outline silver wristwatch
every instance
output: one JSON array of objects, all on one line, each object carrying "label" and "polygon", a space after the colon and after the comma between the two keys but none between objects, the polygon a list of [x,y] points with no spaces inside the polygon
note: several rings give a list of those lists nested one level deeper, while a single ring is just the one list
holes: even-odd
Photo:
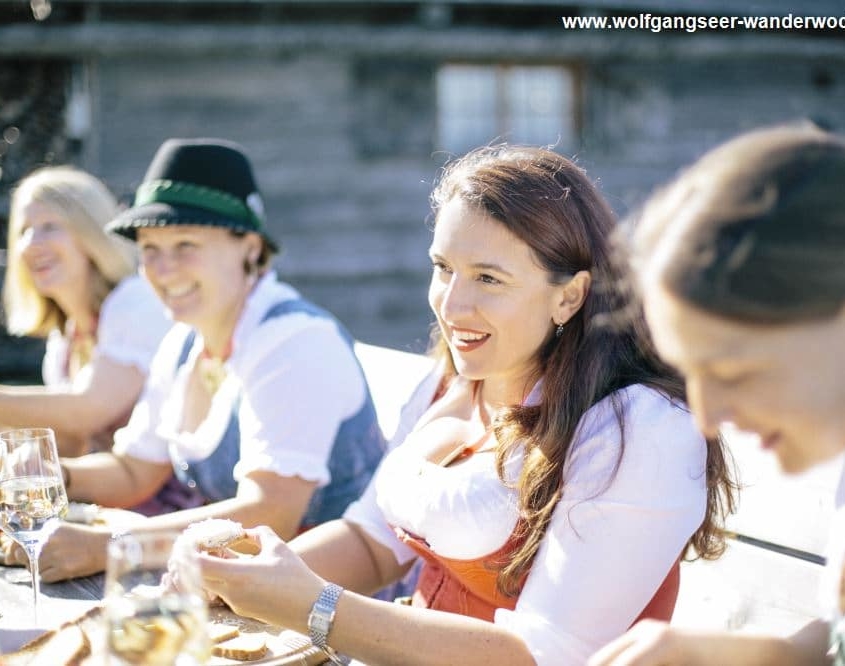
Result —
[{"label": "silver wristwatch", "polygon": [[337,603],[344,589],[333,583],[328,583],[323,589],[313,606],[307,620],[310,639],[315,646],[324,649],[328,648],[327,641],[335,616]]}]

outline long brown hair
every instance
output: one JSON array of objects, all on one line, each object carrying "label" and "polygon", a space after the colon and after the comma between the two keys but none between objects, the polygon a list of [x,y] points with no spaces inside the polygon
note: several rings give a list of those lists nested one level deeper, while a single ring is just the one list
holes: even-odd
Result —
[{"label": "long brown hair", "polygon": [[[621,307],[620,279],[609,241],[615,226],[615,216],[581,168],[554,152],[537,148],[496,145],[475,150],[445,168],[432,195],[432,208],[435,214],[447,203],[456,197],[497,220],[530,247],[552,283],[561,283],[580,270],[591,272],[592,286],[580,311],[566,323],[562,335],[556,336],[550,322],[549,336],[536,353],[537,372],[543,377],[541,401],[536,406],[516,405],[498,413],[494,429],[498,440],[497,463],[499,476],[504,480],[504,462],[515,449],[525,446],[525,461],[517,483],[520,515],[518,541],[520,545],[498,575],[499,591],[511,596],[518,594],[562,494],[565,468],[582,416],[601,399],[609,398],[622,432],[617,467],[624,453],[624,425],[622,400],[617,390],[639,383],[655,388],[672,401],[684,401],[684,383],[655,354],[641,314],[628,315],[622,324],[610,325],[614,311]],[[725,547],[720,525],[726,512],[733,509],[733,495],[721,441],[708,441],[706,478],[708,493],[705,519],[688,544],[702,557],[717,556]],[[445,360],[448,375],[455,372],[445,341],[435,331],[433,353]]]}]

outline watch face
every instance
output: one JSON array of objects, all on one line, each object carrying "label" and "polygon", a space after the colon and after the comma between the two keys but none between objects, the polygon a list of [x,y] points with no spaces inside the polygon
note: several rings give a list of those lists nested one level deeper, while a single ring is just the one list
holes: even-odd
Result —
[{"label": "watch face", "polygon": [[335,614],[335,610],[338,599],[343,590],[338,585],[328,584],[323,590],[314,605],[308,617],[308,623],[309,635],[313,644],[323,649],[327,647],[328,634],[331,629]]},{"label": "watch face", "polygon": [[324,635],[325,636],[327,635],[331,627],[332,621],[331,617],[312,613],[309,619],[308,625],[310,630]]}]

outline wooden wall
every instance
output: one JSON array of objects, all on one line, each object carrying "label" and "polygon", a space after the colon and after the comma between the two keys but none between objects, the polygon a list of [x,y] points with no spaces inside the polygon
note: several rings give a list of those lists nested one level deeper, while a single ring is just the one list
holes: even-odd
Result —
[{"label": "wooden wall", "polygon": [[[77,26],[0,25],[0,70],[19,57],[70,59],[86,67],[93,103],[92,127],[79,154],[79,163],[101,176],[119,193],[130,197],[157,146],[169,136],[216,136],[241,141],[254,161],[274,234],[285,246],[277,265],[284,278],[343,319],[356,336],[367,342],[418,351],[424,347],[431,318],[426,301],[429,191],[444,158],[436,145],[435,71],[442,62],[561,64],[578,72],[576,159],[596,180],[616,211],[622,215],[641,202],[650,190],[715,143],[756,125],[811,117],[834,129],[845,130],[845,43],[831,34],[737,34],[565,33],[553,21],[560,8],[545,2],[543,23],[508,27],[505,6],[470,11],[472,3],[455,4],[455,26],[443,25],[377,25],[375,12],[347,23],[285,23],[282,5],[261,26],[255,22],[255,3],[250,3],[250,24],[134,21],[130,15],[105,14],[137,3],[103,3],[102,15],[87,14]],[[584,12],[641,8],[668,11],[669,1],[619,2],[584,2]],[[405,8],[402,3],[382,3],[381,7]],[[195,9],[201,2],[176,3]]]},{"label": "wooden wall", "polygon": [[602,63],[589,67],[585,87],[585,115],[580,159],[591,172],[602,180],[604,190],[618,212],[624,212],[641,201],[647,192],[713,145],[734,135],[760,125],[811,119],[833,130],[845,131],[845,77],[842,73],[843,60],[796,54],[789,58],[747,57],[738,56],[723,60],[687,58]]},{"label": "wooden wall", "polygon": [[[91,161],[116,189],[128,193],[137,185],[156,147],[168,136],[217,136],[239,141],[253,160],[273,234],[285,247],[276,263],[282,276],[345,321],[356,336],[369,342],[419,348],[426,338],[429,318],[426,302],[428,192],[437,167],[431,158],[432,106],[396,104],[394,100],[426,96],[432,80],[429,67],[409,66],[409,79],[396,64],[374,75],[374,80],[360,80],[368,65],[332,57],[303,55],[279,59],[239,57],[183,59],[176,63],[159,59],[115,58],[99,64],[98,150]],[[380,79],[387,79],[389,86],[376,85]]]},{"label": "wooden wall", "polygon": [[[167,136],[219,135],[242,142],[254,161],[274,233],[286,247],[277,265],[284,276],[310,296],[337,313],[361,340],[418,350],[424,342],[430,317],[426,306],[428,192],[443,158],[433,153],[434,113],[431,93],[435,62],[395,61],[386,66],[339,56],[305,55],[279,58],[233,57],[166,60],[114,57],[98,64],[99,96],[98,149],[91,161],[116,189],[128,193],[137,183],[156,146]],[[597,181],[616,211],[624,215],[652,189],[713,144],[753,126],[810,117],[834,128],[845,128],[845,81],[832,62],[797,58],[774,65],[763,58],[721,62],[667,61],[586,63],[582,68],[582,115],[580,146],[575,157]]]}]

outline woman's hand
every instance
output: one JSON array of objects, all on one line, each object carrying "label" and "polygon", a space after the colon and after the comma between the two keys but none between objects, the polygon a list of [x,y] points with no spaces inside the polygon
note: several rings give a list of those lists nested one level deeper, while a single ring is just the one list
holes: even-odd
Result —
[{"label": "woman's hand", "polygon": [[301,631],[306,631],[307,616],[325,584],[269,527],[263,526],[246,532],[260,544],[261,550],[257,555],[225,560],[202,552],[199,557],[200,565],[206,591],[223,599],[237,614],[258,619],[269,624],[282,626]]},{"label": "woman's hand", "polygon": [[[105,567],[106,551],[110,533],[99,528],[66,523],[62,523],[51,535],[44,547],[39,560],[40,579],[44,582],[54,582],[70,578],[86,576],[103,571]],[[11,566],[17,565],[28,566],[28,561],[25,551],[20,545],[5,537],[0,543],[0,558],[3,564]]]}]

